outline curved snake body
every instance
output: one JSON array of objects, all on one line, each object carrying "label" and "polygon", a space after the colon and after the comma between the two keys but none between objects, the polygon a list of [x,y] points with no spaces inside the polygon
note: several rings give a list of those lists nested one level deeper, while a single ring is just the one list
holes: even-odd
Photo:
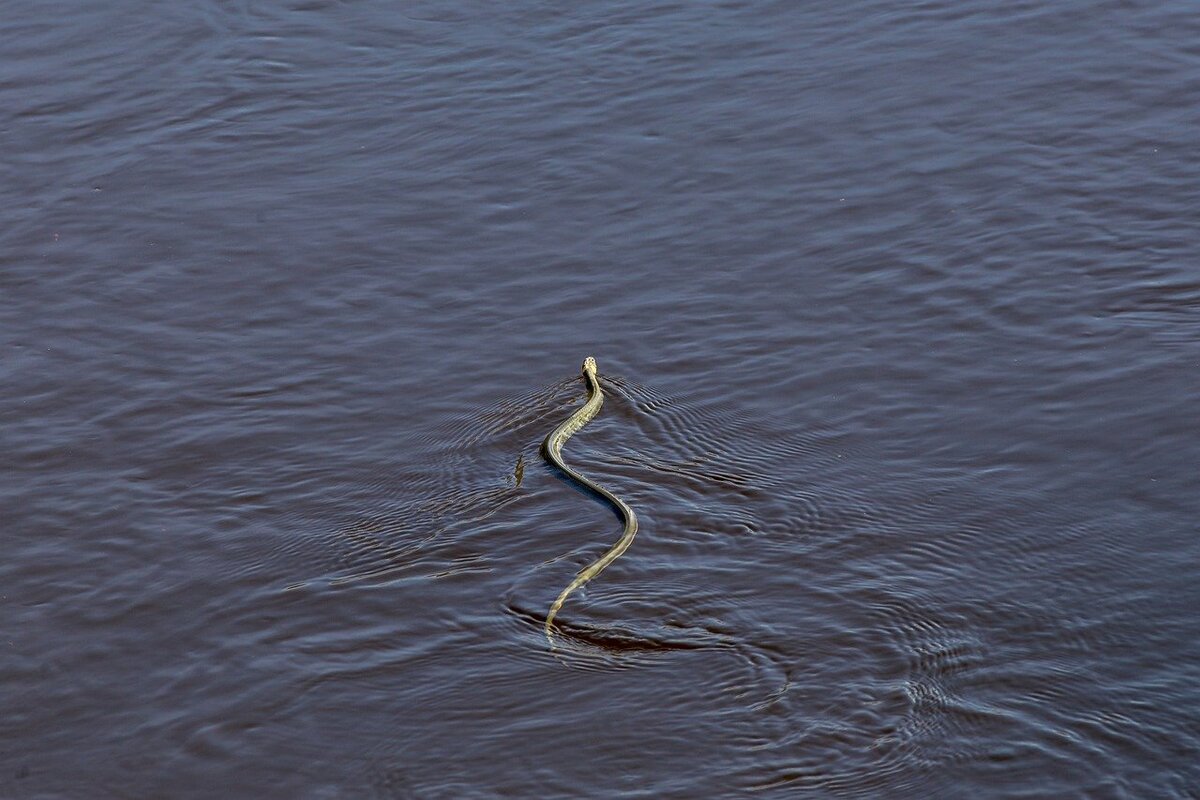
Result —
[{"label": "curved snake body", "polygon": [[559,595],[550,608],[545,621],[545,633],[549,642],[553,645],[554,619],[570,594],[596,576],[625,552],[636,535],[638,528],[637,518],[633,510],[623,501],[611,492],[567,465],[562,457],[562,449],[568,439],[597,415],[603,405],[603,392],[598,381],[596,361],[590,356],[583,363],[582,372],[589,388],[589,400],[550,433],[543,442],[542,451],[546,460],[579,484],[598,495],[612,505],[624,519],[624,530],[620,539],[598,559],[580,571],[575,578]]}]

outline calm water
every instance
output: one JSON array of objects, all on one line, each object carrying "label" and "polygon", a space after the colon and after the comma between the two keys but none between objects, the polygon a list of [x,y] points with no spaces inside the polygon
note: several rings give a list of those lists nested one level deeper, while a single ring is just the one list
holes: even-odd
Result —
[{"label": "calm water", "polygon": [[[1200,21],[1194,2],[747,2],[542,4],[536,3],[116,2],[7,5],[0,26],[0,538],[0,796],[7,798],[715,798],[1200,798],[1200,485],[1200,156]],[[621,532],[611,510],[545,466],[539,441],[585,399],[578,364],[596,356],[609,397],[600,416],[567,445],[567,458],[629,501],[643,522],[631,550],[563,608],[561,648],[549,650],[540,623],[558,591]]]}]

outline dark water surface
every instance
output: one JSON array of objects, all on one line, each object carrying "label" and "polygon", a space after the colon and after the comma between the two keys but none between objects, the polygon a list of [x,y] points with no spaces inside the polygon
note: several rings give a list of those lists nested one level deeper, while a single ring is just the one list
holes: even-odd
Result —
[{"label": "dark water surface", "polygon": [[[1194,2],[747,2],[639,3],[115,2],[8,3],[0,20],[0,647],[0,798],[249,798],[1200,797],[1200,421],[1200,15]],[[602,414],[567,445],[567,458],[634,506],[643,528],[627,554],[564,606],[562,649],[550,652],[540,624],[557,592],[620,534],[612,511],[544,465],[537,445],[585,396],[577,371],[585,355],[596,356],[609,394]]]}]

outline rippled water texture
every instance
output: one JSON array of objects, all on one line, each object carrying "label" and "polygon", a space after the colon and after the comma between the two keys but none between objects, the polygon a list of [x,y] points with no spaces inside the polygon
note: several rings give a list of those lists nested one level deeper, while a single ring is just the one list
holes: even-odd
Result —
[{"label": "rippled water texture", "polygon": [[[1190,2],[647,3],[115,2],[8,4],[0,23],[0,525],[0,796],[7,798],[725,798],[1200,798],[1200,486],[1200,237],[1200,18]],[[537,446],[585,398],[579,363],[597,357],[606,406],[565,448],[568,461],[630,502],[642,525],[630,550],[562,608],[560,645],[551,651],[541,628],[552,599],[621,534],[612,510],[544,464]]]}]

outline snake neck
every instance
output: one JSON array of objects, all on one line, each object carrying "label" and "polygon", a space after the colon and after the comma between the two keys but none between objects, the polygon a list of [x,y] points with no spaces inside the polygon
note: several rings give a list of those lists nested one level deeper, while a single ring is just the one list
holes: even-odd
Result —
[{"label": "snake neck", "polygon": [[595,368],[594,360],[592,362],[592,369],[585,371],[584,376],[587,382],[589,391],[589,401],[585,408],[594,401],[597,405],[592,413],[592,417],[598,412],[603,401],[603,393],[600,386]]},{"label": "snake neck", "polygon": [[561,451],[567,440],[598,414],[603,404],[603,393],[594,370],[584,372],[584,377],[588,384],[589,400],[549,435],[544,442],[544,449],[558,467],[566,469],[561,457]]}]

